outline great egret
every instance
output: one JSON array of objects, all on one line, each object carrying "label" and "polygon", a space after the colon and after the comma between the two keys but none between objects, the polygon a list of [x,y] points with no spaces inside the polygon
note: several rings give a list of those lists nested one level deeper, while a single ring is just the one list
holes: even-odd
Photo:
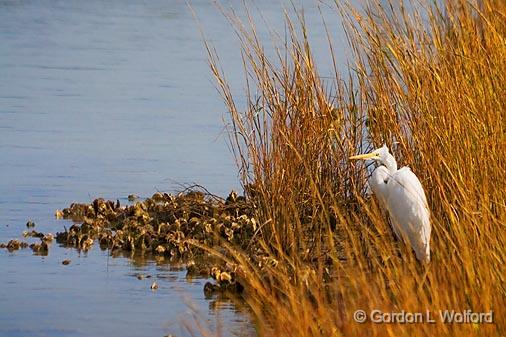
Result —
[{"label": "great egret", "polygon": [[367,159],[374,160],[381,165],[374,170],[368,182],[373,192],[378,199],[381,207],[385,208],[389,213],[393,230],[398,239],[409,243],[415,252],[417,259],[424,263],[430,262],[430,242],[431,228],[429,211],[425,194],[422,186],[419,180],[409,167],[403,167],[398,170],[395,158],[390,154],[387,145],[382,145],[384,146],[369,153],[350,157],[349,159]]}]

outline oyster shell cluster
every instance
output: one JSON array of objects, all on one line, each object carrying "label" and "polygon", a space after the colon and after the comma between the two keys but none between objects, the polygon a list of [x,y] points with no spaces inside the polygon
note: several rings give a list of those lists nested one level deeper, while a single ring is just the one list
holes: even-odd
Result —
[{"label": "oyster shell cluster", "polygon": [[[129,197],[129,204],[121,205],[119,200],[114,201],[97,198],[91,203],[73,203],[67,208],[56,211],[56,218],[72,220],[74,225],[56,234],[56,241],[61,245],[87,251],[97,244],[103,249],[110,249],[112,254],[125,251],[134,254],[151,254],[157,259],[165,259],[169,262],[186,262],[188,276],[212,276],[216,282],[207,284],[205,290],[206,294],[217,291],[228,290],[241,290],[241,286],[237,281],[233,267],[213,264],[213,259],[207,252],[211,249],[218,251],[225,241],[245,250],[251,249],[258,226],[257,221],[254,216],[254,206],[243,197],[232,191],[225,200],[199,191],[192,190],[175,195],[158,192],[143,200],[137,197]],[[31,221],[26,225],[29,230],[23,231],[23,236],[41,239],[39,243],[29,245],[35,253],[47,253],[49,245],[54,238],[52,234],[38,232],[32,229],[36,225]],[[6,244],[0,244],[0,248],[6,248],[11,251],[28,247],[28,243],[12,240]],[[71,263],[64,260],[63,264]]]},{"label": "oyster shell cluster", "polygon": [[190,259],[204,252],[203,247],[219,246],[221,241],[225,240],[239,246],[249,242],[257,228],[257,223],[253,215],[253,209],[242,197],[234,197],[234,191],[225,202],[221,199],[206,197],[205,193],[193,191],[176,195],[157,192],[151,197],[141,201],[137,201],[130,205],[121,206],[119,201],[114,202],[100,198],[94,200],[91,204],[73,203],[69,207],[57,212],[57,216],[75,221],[74,225],[62,232],[57,233],[56,238],[58,243],[84,250],[90,249],[95,241],[102,247],[109,249],[163,255],[171,259],[185,260]]}]

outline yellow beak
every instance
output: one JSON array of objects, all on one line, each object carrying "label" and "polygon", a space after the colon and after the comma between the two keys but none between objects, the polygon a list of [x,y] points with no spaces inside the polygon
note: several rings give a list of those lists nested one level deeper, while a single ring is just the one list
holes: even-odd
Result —
[{"label": "yellow beak", "polygon": [[349,157],[350,160],[369,159],[376,158],[378,156],[375,152],[371,152],[371,153],[357,155]]}]

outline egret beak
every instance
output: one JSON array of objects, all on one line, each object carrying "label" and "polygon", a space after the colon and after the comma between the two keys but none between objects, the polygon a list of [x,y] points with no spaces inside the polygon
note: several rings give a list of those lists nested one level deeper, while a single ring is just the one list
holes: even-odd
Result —
[{"label": "egret beak", "polygon": [[349,157],[350,160],[369,159],[373,159],[378,158],[378,154],[374,152],[372,152],[370,153],[357,155]]}]

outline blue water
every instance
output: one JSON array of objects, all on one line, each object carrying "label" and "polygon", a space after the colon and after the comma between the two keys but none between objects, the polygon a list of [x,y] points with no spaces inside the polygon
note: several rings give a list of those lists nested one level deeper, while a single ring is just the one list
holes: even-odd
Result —
[{"label": "blue water", "polygon": [[[219,52],[229,79],[241,103],[241,91],[244,87],[242,64],[237,40],[232,29],[211,1],[190,1],[201,23],[196,22],[185,1],[106,1],[50,0],[30,1],[0,0],[0,243],[20,236],[29,218],[38,224],[36,230],[55,233],[69,223],[54,220],[54,211],[75,202],[89,202],[98,196],[125,202],[129,193],[147,197],[159,190],[173,192],[188,184],[199,183],[213,193],[224,196],[232,189],[240,190],[235,162],[228,148],[223,120],[227,112],[215,87],[208,65],[199,30],[199,23]],[[198,311],[199,319],[213,330],[222,322],[227,335],[250,335],[255,332],[245,310],[224,299],[205,300],[202,290],[204,279],[186,280],[184,269],[153,261],[140,261],[124,257],[113,258],[96,247],[85,254],[53,244],[47,257],[33,256],[30,249],[12,252],[0,249],[0,336],[160,336],[171,333],[181,336],[190,334],[182,328],[183,323],[195,329],[191,307]],[[332,68],[324,30],[315,2],[303,1],[317,58],[323,70]],[[283,33],[282,4],[259,0],[255,5],[273,27]],[[327,23],[338,39],[344,40],[337,15],[330,15]],[[267,52],[273,54],[267,30],[260,24],[259,35],[267,41]],[[138,280],[134,275],[140,272],[152,275],[151,279]],[[154,278],[161,287],[153,292],[149,286]],[[67,267],[61,264],[62,259],[72,259]],[[243,1],[230,1],[233,6],[240,7]]]}]

